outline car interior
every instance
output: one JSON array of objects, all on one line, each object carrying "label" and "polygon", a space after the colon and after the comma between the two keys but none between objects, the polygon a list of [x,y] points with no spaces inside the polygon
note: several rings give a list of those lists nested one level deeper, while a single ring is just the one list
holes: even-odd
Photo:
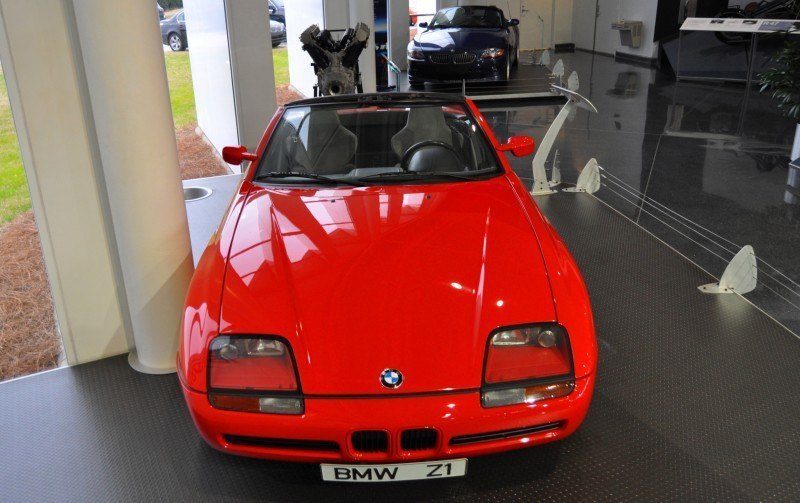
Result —
[{"label": "car interior", "polygon": [[344,175],[357,177],[386,172],[412,171],[419,172],[457,172],[483,170],[496,167],[496,163],[481,132],[473,124],[471,117],[461,108],[434,105],[413,107],[370,107],[338,109],[307,107],[287,110],[276,130],[273,142],[259,169],[259,173],[278,172],[298,172],[325,175]]}]

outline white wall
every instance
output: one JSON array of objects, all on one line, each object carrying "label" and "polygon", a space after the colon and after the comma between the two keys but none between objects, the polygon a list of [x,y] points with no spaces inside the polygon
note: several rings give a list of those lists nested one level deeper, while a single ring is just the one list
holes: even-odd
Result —
[{"label": "white wall", "polygon": [[302,50],[302,44],[299,39],[301,33],[311,24],[317,24],[321,29],[325,27],[323,0],[292,0],[285,2],[287,34],[287,41],[290,81],[291,85],[298,91],[308,97],[313,96],[313,87],[317,81],[311,63],[311,59],[306,52]]},{"label": "white wall", "polygon": [[573,30],[572,25],[574,4],[574,0],[557,0],[555,3],[555,34],[554,43],[558,44],[573,43]]},{"label": "white wall", "polygon": [[[263,0],[185,0],[187,34],[198,121],[198,125],[219,153],[225,146],[242,144],[250,148],[256,147],[276,107],[273,62],[267,3]],[[239,166],[230,166],[235,173],[241,170]]]},{"label": "white wall", "polygon": [[[609,54],[613,54],[617,52],[650,58],[657,57],[657,43],[653,42],[653,32],[655,24],[657,7],[657,0],[598,0],[599,14],[597,22],[596,51]],[[576,47],[591,50],[593,41],[595,4],[596,0],[574,0],[573,17],[573,36]],[[633,21],[643,21],[644,25],[641,48],[624,47],[620,45],[619,32],[611,29],[611,23],[621,19]]]},{"label": "white wall", "polygon": [[596,0],[573,0],[572,30],[573,42],[577,48],[588,50],[593,49],[595,24]]},{"label": "white wall", "polygon": [[184,3],[192,78],[194,90],[198,124],[219,153],[224,146],[239,144],[239,135],[235,107],[233,82],[229,48],[229,43],[224,0],[185,0]]}]

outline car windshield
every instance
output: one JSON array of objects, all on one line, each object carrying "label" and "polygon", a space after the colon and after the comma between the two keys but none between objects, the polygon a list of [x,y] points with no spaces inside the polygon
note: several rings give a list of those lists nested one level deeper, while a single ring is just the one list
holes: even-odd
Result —
[{"label": "car windshield", "polygon": [[432,28],[491,28],[495,29],[503,27],[503,21],[501,13],[497,9],[486,7],[456,7],[442,10],[437,13],[432,20],[430,26]]},{"label": "car windshield", "polygon": [[482,131],[463,103],[417,103],[377,105],[351,104],[296,106],[287,108],[275,129],[255,175],[255,181],[286,184],[377,184],[452,181],[462,181],[494,175],[499,172],[496,157]]}]

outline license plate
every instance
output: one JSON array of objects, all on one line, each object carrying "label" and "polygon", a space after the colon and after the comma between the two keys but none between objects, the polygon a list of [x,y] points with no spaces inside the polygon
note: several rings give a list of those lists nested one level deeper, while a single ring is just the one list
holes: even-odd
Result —
[{"label": "license plate", "polygon": [[455,459],[451,460],[393,464],[359,465],[327,464],[321,464],[322,480],[327,481],[350,482],[385,482],[456,477],[465,476],[468,459]]}]

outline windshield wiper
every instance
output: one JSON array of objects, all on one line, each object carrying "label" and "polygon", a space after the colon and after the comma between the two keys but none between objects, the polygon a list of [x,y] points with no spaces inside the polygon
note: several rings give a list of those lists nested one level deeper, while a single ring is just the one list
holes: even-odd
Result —
[{"label": "windshield wiper", "polygon": [[357,179],[360,181],[367,181],[379,179],[393,178],[412,179],[433,179],[440,178],[464,180],[475,180],[474,176],[443,172],[422,172],[401,171],[397,172],[387,172],[364,176]]},{"label": "windshield wiper", "polygon": [[269,178],[273,179],[290,178],[303,178],[320,182],[330,185],[336,185],[341,184],[353,186],[364,186],[362,184],[347,180],[336,179],[322,175],[307,173],[289,171],[287,172],[270,172],[259,174],[255,181],[261,181]]}]

